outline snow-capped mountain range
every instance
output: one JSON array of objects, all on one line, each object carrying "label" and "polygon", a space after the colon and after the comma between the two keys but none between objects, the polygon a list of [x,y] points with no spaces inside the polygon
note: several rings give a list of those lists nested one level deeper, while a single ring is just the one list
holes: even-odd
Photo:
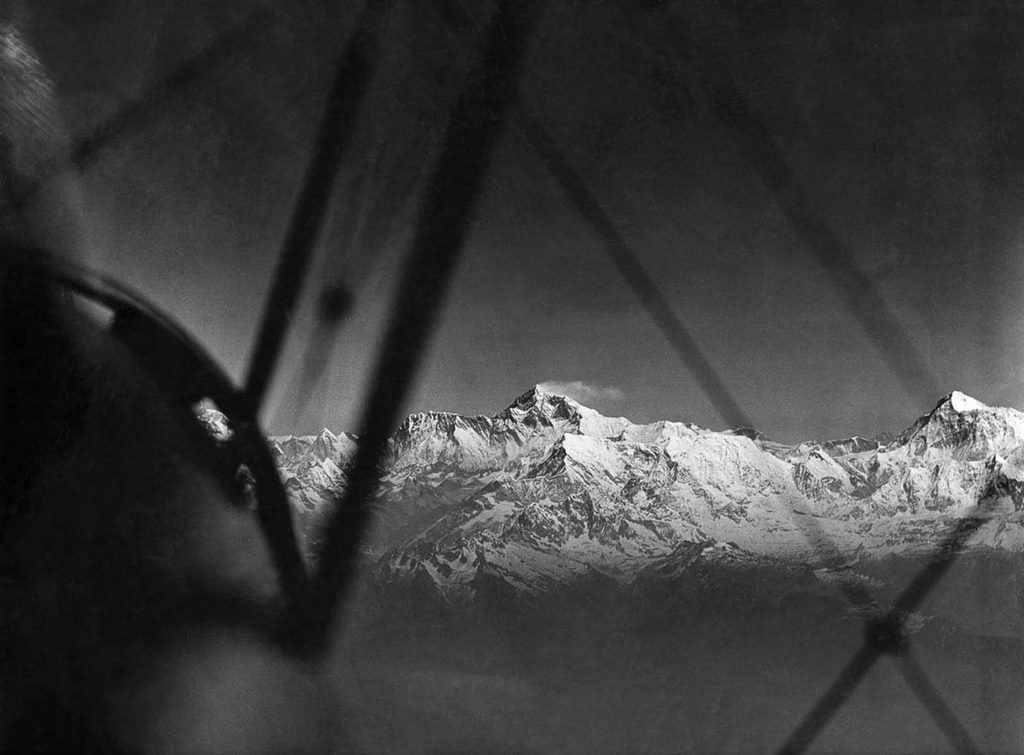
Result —
[{"label": "snow-capped mountain range", "polygon": [[[779,445],[748,431],[715,432],[687,423],[663,421],[644,425],[605,416],[566,397],[534,387],[493,418],[434,412],[412,414],[392,437],[376,504],[375,573],[382,582],[425,584],[452,603],[471,601],[483,580],[500,582],[520,594],[533,595],[595,575],[625,584],[681,574],[695,563],[802,563],[840,570],[862,559],[931,553],[963,515],[979,511],[992,519],[971,536],[967,547],[1024,551],[1024,414],[1012,409],[989,407],[957,391],[942,399],[934,410],[897,436]],[[304,545],[315,554],[318,526],[345,483],[345,467],[357,448],[355,436],[324,431],[315,436],[273,438],[271,442],[299,519]]]}]

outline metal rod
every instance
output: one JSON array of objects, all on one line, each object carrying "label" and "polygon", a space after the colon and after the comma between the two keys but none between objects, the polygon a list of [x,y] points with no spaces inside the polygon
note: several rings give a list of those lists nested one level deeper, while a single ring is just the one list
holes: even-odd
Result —
[{"label": "metal rod", "polygon": [[894,660],[903,678],[958,753],[976,753],[981,752],[973,743],[969,733],[956,717],[917,661],[910,653],[897,655]]},{"label": "metal rod", "polygon": [[878,649],[866,643],[862,643],[860,649],[842,670],[828,689],[778,750],[779,755],[794,755],[805,751],[813,742],[838,710],[847,700],[880,656]]},{"label": "metal rod", "polygon": [[352,36],[339,58],[314,149],[307,167],[306,176],[288,227],[250,361],[245,384],[245,395],[255,409],[262,405],[273,375],[326,214],[327,207],[341,162],[353,135],[355,122],[368,91],[375,68],[384,18],[392,4],[391,0],[370,0],[357,18]]},{"label": "metal rod", "polygon": [[319,569],[314,579],[310,606],[304,617],[305,651],[311,654],[322,652],[330,641],[337,613],[353,577],[389,435],[418,368],[473,219],[507,107],[514,98],[529,38],[541,10],[539,0],[503,0],[487,26],[479,64],[451,111],[439,157],[420,204],[414,236],[373,375],[372,392],[363,414],[357,451],[344,496],[327,525]]},{"label": "metal rod", "polygon": [[850,313],[877,347],[882,357],[910,397],[926,406],[942,393],[939,384],[899,319],[891,309],[870,276],[861,269],[851,251],[823,216],[818,212],[767,124],[759,116],[729,72],[729,61],[715,49],[694,39],[680,17],[671,10],[663,14],[670,45],[683,62],[695,68],[709,104],[721,123],[730,129],[736,145],[755,169],[781,211],[828,278]]},{"label": "metal rod", "polygon": [[752,421],[741,407],[683,322],[676,314],[635,252],[617,228],[609,215],[589,189],[585,182],[534,112],[521,99],[515,112],[517,124],[577,210],[600,237],[614,267],[633,292],[679,358],[689,370],[724,421],[731,427],[753,427]]},{"label": "metal rod", "polygon": [[[731,427],[754,427],[750,417],[741,407],[682,320],[677,316],[636,253],[536,113],[519,97],[513,106],[511,116],[547,169],[580,214],[602,241],[614,267],[635,294],[650,317],[695,379],[722,419]],[[442,20],[455,30],[461,31],[472,26],[469,15],[457,0],[434,0],[434,6]]]},{"label": "metal rod", "polygon": [[222,33],[197,55],[181,64],[167,76],[138,97],[123,103],[115,114],[87,134],[72,141],[68,148],[49,158],[34,183],[27,187],[16,200],[21,207],[29,205],[43,185],[62,173],[73,168],[83,169],[117,141],[150,121],[171,103],[209,76],[214,69],[254,43],[263,31],[269,28],[275,13],[264,7],[253,10],[241,22]]}]

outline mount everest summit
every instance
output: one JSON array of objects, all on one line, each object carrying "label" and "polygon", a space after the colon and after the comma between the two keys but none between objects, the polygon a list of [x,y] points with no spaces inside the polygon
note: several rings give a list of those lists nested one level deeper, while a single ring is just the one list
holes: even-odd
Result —
[{"label": "mount everest summit", "polygon": [[[455,603],[472,600],[482,582],[502,584],[523,595],[539,594],[590,576],[625,584],[680,575],[696,563],[804,563],[830,570],[847,568],[861,560],[932,553],[962,516],[978,513],[991,519],[968,540],[968,549],[1024,550],[1024,413],[988,406],[956,391],[895,438],[858,438],[784,446],[747,431],[714,432],[691,424],[664,421],[643,425],[605,416],[566,397],[534,387],[493,418],[434,412],[411,414],[391,439],[375,506],[374,573],[381,582],[422,584]],[[319,526],[345,484],[345,467],[357,448],[355,436],[324,431],[315,436],[273,438],[271,442],[308,549],[315,554]]]}]

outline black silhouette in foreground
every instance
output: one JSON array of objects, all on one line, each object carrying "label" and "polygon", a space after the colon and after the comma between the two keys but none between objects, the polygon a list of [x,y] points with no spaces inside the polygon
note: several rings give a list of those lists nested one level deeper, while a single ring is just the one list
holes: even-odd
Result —
[{"label": "black silhouette in foreground", "polygon": [[[9,240],[2,257],[3,426],[18,448],[4,458],[3,548],[6,664],[0,737],[10,749],[275,751],[338,749],[340,717],[318,666],[332,646],[337,606],[350,577],[382,444],[370,441],[396,416],[470,222],[538,10],[538,3],[502,3],[486,29],[479,65],[454,108],[434,177],[421,206],[404,288],[416,288],[413,305],[401,308],[382,350],[378,396],[369,405],[366,436],[348,500],[338,511],[320,573],[310,582],[300,561],[284,494],[254,416],[271,372],[332,182],[332,171],[371,75],[372,42],[388,3],[369,3],[339,66],[336,91],[329,100],[324,128],[285,252],[247,388],[237,391],[196,344],[146,304],[109,281],[98,280],[51,253]],[[232,436],[226,447],[217,448],[194,418],[194,403],[211,399],[230,417]],[[231,468],[241,459],[253,475],[259,517],[237,504]],[[108,310],[104,319],[84,313],[83,300]]]}]

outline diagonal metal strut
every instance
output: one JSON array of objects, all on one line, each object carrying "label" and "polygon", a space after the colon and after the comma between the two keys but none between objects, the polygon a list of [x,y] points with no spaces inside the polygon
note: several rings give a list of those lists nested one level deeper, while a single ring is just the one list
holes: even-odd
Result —
[{"label": "diagonal metal strut", "polygon": [[[978,752],[966,729],[959,721],[909,651],[904,633],[904,625],[907,614],[919,606],[946,573],[973,533],[990,518],[986,515],[988,507],[983,500],[971,515],[961,518],[941,542],[934,556],[903,591],[886,614],[873,622],[865,622],[865,638],[859,650],[779,749],[779,753],[790,754],[804,752],[824,729],[857,687],[881,655],[892,654],[898,669],[910,688],[957,752]],[[847,593],[848,599],[856,606],[867,592],[862,586],[854,596]],[[814,543],[825,543],[835,549],[823,532],[816,529]]]},{"label": "diagonal metal strut", "polygon": [[[710,402],[729,427],[754,427],[750,417],[741,407],[690,331],[675,312],[636,253],[536,113],[519,96],[513,104],[510,115],[548,171],[583,218],[600,238],[615,269],[631,289],[681,361],[687,367]],[[471,27],[471,17],[457,0],[434,0],[434,6],[444,21],[455,30],[464,30]]]},{"label": "diagonal metal strut", "polygon": [[477,67],[451,111],[439,157],[420,204],[412,245],[402,272],[397,295],[373,374],[372,391],[360,425],[359,443],[344,495],[326,526],[323,551],[301,627],[303,652],[316,655],[327,647],[344,595],[352,580],[378,482],[379,467],[384,458],[388,436],[412,383],[447,291],[482,191],[493,150],[499,136],[507,107],[515,95],[531,32],[540,16],[539,0],[503,0],[488,24]]},{"label": "diagonal metal strut", "polygon": [[375,70],[383,24],[393,0],[370,0],[358,17],[352,37],[339,58],[314,149],[307,167],[306,177],[289,224],[251,358],[245,383],[245,395],[255,408],[262,404],[271,381],[326,214],[328,204],[340,165],[351,141],[357,116],[365,99]]},{"label": "diagonal metal strut", "polygon": [[908,395],[925,407],[942,393],[938,382],[899,319],[889,306],[878,287],[857,262],[853,253],[813,204],[810,197],[768,125],[759,115],[731,74],[729,60],[711,45],[695,39],[678,13],[668,8],[663,14],[666,42],[680,62],[693,68],[706,99],[717,118],[731,133],[736,146],[754,168],[805,247],[826,274],[846,308],[879,350],[880,354]]}]

